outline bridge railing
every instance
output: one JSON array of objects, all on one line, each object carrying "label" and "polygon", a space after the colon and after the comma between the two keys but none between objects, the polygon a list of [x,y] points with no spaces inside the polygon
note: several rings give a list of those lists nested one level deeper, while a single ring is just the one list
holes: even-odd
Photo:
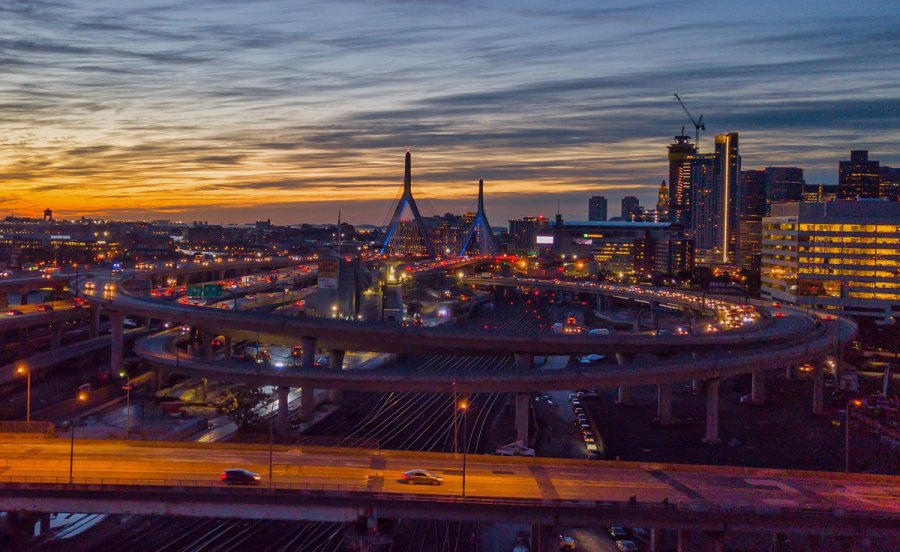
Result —
[{"label": "bridge railing", "polygon": [[[0,486],[7,485],[14,488],[17,484],[22,485],[39,484],[71,487],[96,485],[142,487],[159,487],[163,488],[182,487],[205,488],[231,488],[239,485],[224,482],[219,479],[143,478],[107,477],[73,477],[70,482],[69,476],[6,476],[0,475]],[[267,482],[263,481],[256,485],[244,485],[249,487],[270,488],[285,490],[331,491],[368,491],[368,485],[319,482]]]}]

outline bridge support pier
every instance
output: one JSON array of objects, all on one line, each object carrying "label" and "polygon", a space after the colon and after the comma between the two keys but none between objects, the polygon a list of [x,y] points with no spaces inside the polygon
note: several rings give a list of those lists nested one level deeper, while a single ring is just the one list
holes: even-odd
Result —
[{"label": "bridge support pier", "polygon": [[314,368],[316,348],[316,339],[313,337],[301,337],[301,349],[302,347],[301,366],[303,370],[310,370]]},{"label": "bridge support pier", "polygon": [[522,441],[527,447],[529,443],[529,426],[531,395],[530,393],[516,393],[515,398],[515,417],[516,441]]},{"label": "bridge support pier", "polygon": [[660,303],[657,301],[650,301],[650,324],[655,327],[658,322],[658,319],[660,307]]},{"label": "bridge support pier", "polygon": [[233,337],[225,335],[224,338],[224,343],[223,347],[225,359],[226,362],[230,362],[232,358],[233,352]]},{"label": "bridge support pier", "polygon": [[288,397],[290,388],[285,386],[281,386],[277,388],[278,396],[277,425],[278,434],[282,437],[287,437],[289,430],[289,416]]},{"label": "bridge support pier", "polygon": [[558,532],[555,527],[549,525],[533,524],[532,527],[531,550],[538,552],[557,552],[559,549]]},{"label": "bridge support pier", "polygon": [[765,400],[765,371],[761,370],[752,372],[751,379],[751,403],[756,405],[763,404]]},{"label": "bridge support pier", "polygon": [[334,370],[342,370],[345,354],[345,350],[331,350],[329,353],[329,369]]},{"label": "bridge support pier", "polygon": [[823,362],[819,359],[814,362],[813,385],[813,415],[824,415],[824,375]]},{"label": "bridge support pier", "polygon": [[51,349],[55,349],[59,348],[62,344],[63,324],[61,323],[55,323],[50,325],[51,333]]},{"label": "bridge support pier", "polygon": [[[628,405],[632,404],[632,387],[628,386],[620,385],[618,389],[618,395],[617,404],[622,405]],[[630,354],[616,353],[616,358],[618,366],[624,368],[629,367],[634,358],[634,354]]]},{"label": "bridge support pier", "polygon": [[303,386],[301,389],[300,399],[301,405],[301,417],[304,422],[312,422],[314,418],[315,406],[315,389],[309,386]]},{"label": "bridge support pier", "polygon": [[94,338],[99,337],[100,331],[100,324],[101,306],[93,304],[91,306],[90,318],[89,331],[89,338]]},{"label": "bridge support pier", "polygon": [[213,335],[206,331],[200,330],[198,333],[198,339],[200,342],[200,355],[203,360],[208,360],[213,358],[212,343]]},{"label": "bridge support pier", "polygon": [[724,539],[725,535],[724,532],[718,531],[710,531],[706,533],[708,540],[708,548],[709,552],[724,552]]},{"label": "bridge support pier", "polygon": [[788,365],[785,369],[785,376],[787,380],[791,380],[795,378],[796,376],[796,367],[792,365]]},{"label": "bridge support pier", "polygon": [[514,357],[516,369],[524,371],[533,368],[533,355],[525,353],[515,353]]},{"label": "bridge support pier", "polygon": [[716,445],[721,443],[719,436],[719,392],[720,380],[716,379],[706,381],[706,434],[703,440],[705,444]]},{"label": "bridge support pier", "polygon": [[664,530],[656,528],[651,528],[649,535],[649,546],[650,552],[661,552],[664,550],[663,545],[663,532]]},{"label": "bridge support pier", "polygon": [[691,552],[691,540],[692,535],[691,530],[685,529],[679,529],[677,532],[677,543],[676,548],[677,552]]},{"label": "bridge support pier", "polygon": [[110,364],[111,375],[116,376],[122,371],[122,364],[124,344],[123,333],[123,324],[125,316],[122,312],[110,312],[111,327]]},{"label": "bridge support pier", "polygon": [[701,379],[693,379],[692,382],[692,390],[694,394],[699,394],[703,391],[704,381]]},{"label": "bridge support pier", "polygon": [[674,422],[672,412],[672,398],[673,384],[669,383],[660,383],[658,386],[658,416],[659,424],[665,426],[672,425]]},{"label": "bridge support pier", "polygon": [[8,294],[4,293],[0,293],[0,309],[4,309],[8,308]]},{"label": "bridge support pier", "polygon": [[29,328],[22,328],[18,330],[18,355],[22,358],[30,357],[32,352],[31,345],[31,333]]},{"label": "bridge support pier", "polygon": [[24,292],[20,294],[20,305],[27,305],[28,303],[28,292]]}]

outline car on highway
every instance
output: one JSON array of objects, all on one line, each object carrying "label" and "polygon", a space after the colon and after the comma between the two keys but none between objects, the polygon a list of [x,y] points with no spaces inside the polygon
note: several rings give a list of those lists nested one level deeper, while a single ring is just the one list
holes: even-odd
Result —
[{"label": "car on highway", "polygon": [[572,551],[576,550],[576,546],[574,538],[570,536],[563,534],[559,534],[558,549],[560,551]]},{"label": "car on highway", "polygon": [[222,481],[228,484],[237,484],[252,485],[259,484],[261,478],[259,474],[250,471],[242,468],[234,468],[230,469],[226,469],[220,476]]},{"label": "car on highway", "polygon": [[0,271],[0,277],[4,278],[8,278],[12,276],[13,275],[12,271],[6,270],[2,271]]},{"label": "car on highway", "polygon": [[624,528],[620,526],[613,526],[608,528],[608,532],[611,538],[615,540],[621,540],[627,538],[627,534]]},{"label": "car on highway", "polygon": [[37,310],[43,312],[53,311],[54,309],[53,305],[51,304],[42,304],[37,307]]},{"label": "car on highway", "polygon": [[637,546],[633,541],[629,540],[620,540],[616,542],[617,549],[622,552],[633,552],[639,550]]},{"label": "car on highway", "polygon": [[4,312],[5,315],[9,316],[13,316],[22,315],[23,313],[22,311],[15,309],[11,309]]},{"label": "car on highway", "polygon": [[96,286],[95,282],[93,281],[86,281],[84,285],[85,289],[88,290],[94,290]]},{"label": "car on highway", "polygon": [[409,484],[441,485],[443,481],[443,477],[434,474],[426,470],[418,469],[408,471],[402,474],[399,481]]}]

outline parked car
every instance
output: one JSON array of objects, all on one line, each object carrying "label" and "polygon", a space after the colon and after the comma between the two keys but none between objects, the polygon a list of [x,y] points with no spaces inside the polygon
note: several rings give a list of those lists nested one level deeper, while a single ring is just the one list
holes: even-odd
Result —
[{"label": "parked car", "polygon": [[408,471],[402,474],[400,480],[408,484],[418,484],[439,485],[443,483],[443,478],[426,470],[417,469]]},{"label": "parked car", "polygon": [[42,304],[37,307],[37,310],[43,312],[53,311],[54,309],[53,305],[51,304]]},{"label": "parked car", "polygon": [[226,469],[220,476],[224,483],[233,484],[255,485],[260,483],[261,478],[258,474],[242,468]]},{"label": "parked car", "polygon": [[615,543],[619,551],[626,552],[633,552],[638,550],[637,545],[633,541],[629,540],[620,540]]}]

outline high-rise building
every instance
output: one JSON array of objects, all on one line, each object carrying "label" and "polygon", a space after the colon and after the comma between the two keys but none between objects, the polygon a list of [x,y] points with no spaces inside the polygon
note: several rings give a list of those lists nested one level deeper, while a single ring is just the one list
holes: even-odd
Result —
[{"label": "high-rise building", "polygon": [[698,154],[691,157],[689,172],[691,178],[689,188],[691,193],[690,198],[688,215],[691,221],[690,234],[694,240],[697,259],[700,263],[714,262],[714,253],[718,244],[721,225],[718,208],[720,204],[718,198],[716,180],[716,154]]},{"label": "high-rise building", "polygon": [[519,219],[509,220],[509,231],[510,247],[512,251],[531,252],[536,251],[536,236],[540,231],[548,226],[549,220],[543,216],[525,217]]},{"label": "high-rise building", "polygon": [[886,166],[880,166],[879,197],[892,201],[900,201],[900,168],[894,168]]},{"label": "high-rise building", "polygon": [[811,202],[832,201],[836,199],[838,185],[812,184],[804,184],[802,201]]},{"label": "high-rise building", "polygon": [[802,199],[805,182],[803,175],[803,169],[794,167],[768,167],[765,169],[766,177],[766,197],[769,204],[793,201],[799,201]]},{"label": "high-rise building", "polygon": [[668,221],[669,203],[668,187],[665,180],[663,180],[658,191],[658,198],[656,211],[659,219],[663,221]]},{"label": "high-rise building", "polygon": [[766,214],[767,207],[766,194],[767,171],[757,170],[741,171],[741,178],[738,215],[738,238],[736,260],[741,267],[753,269],[759,269],[760,263],[761,232],[762,219]]},{"label": "high-rise building", "polygon": [[837,309],[848,315],[874,317],[886,320],[900,316],[900,202],[864,201],[845,201],[785,203],[772,206],[771,215],[763,219],[761,293],[764,298],[827,309]]},{"label": "high-rise building", "polygon": [[691,222],[690,218],[691,212],[691,160],[698,152],[697,148],[690,142],[690,137],[683,135],[674,137],[675,142],[668,146],[669,176],[668,183],[668,198],[669,204],[668,215],[670,220],[688,227]]},{"label": "high-rise building", "polygon": [[589,208],[588,221],[606,221],[608,217],[608,208],[607,198],[603,196],[592,196],[589,200]]},{"label": "high-rise building", "polygon": [[621,201],[621,217],[623,221],[632,221],[639,220],[641,210],[640,203],[637,197],[633,196],[624,196]]},{"label": "high-rise building", "polygon": [[738,225],[738,212],[740,192],[740,179],[741,161],[739,153],[739,141],[738,132],[720,134],[715,136],[715,152],[717,163],[717,184],[720,196],[722,227],[720,246],[721,250],[720,261],[726,263],[733,261],[737,247]]},{"label": "high-rise building", "polygon": [[868,150],[852,150],[850,161],[839,161],[839,175],[838,198],[844,200],[862,198],[879,198],[880,171],[879,162],[874,160],[868,160]]}]

